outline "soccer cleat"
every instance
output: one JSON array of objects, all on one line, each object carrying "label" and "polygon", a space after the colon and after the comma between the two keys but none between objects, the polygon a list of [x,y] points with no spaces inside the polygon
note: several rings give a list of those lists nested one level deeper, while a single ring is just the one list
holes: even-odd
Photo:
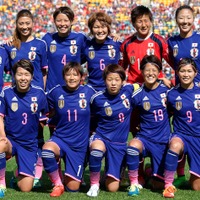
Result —
[{"label": "soccer cleat", "polygon": [[176,188],[172,185],[166,188],[165,189],[163,193],[163,197],[168,198],[174,198],[174,193],[177,191]]},{"label": "soccer cleat", "polygon": [[128,196],[138,196],[139,195],[140,187],[139,189],[140,185],[139,187],[140,184],[132,184],[128,189]]},{"label": "soccer cleat", "polygon": [[186,179],[185,176],[180,176],[178,177],[174,180],[173,185],[178,188],[180,188],[186,185],[187,181],[186,183]]},{"label": "soccer cleat", "polygon": [[0,185],[0,198],[3,198],[5,196],[6,188],[4,185]]},{"label": "soccer cleat", "polygon": [[36,178],[34,178],[33,187],[34,188],[41,188],[42,187],[40,179]]},{"label": "soccer cleat", "polygon": [[87,193],[87,196],[92,197],[97,197],[99,193],[99,186],[97,184],[93,184],[95,185],[92,185]]},{"label": "soccer cleat", "polygon": [[64,186],[62,185],[58,185],[54,186],[53,190],[50,194],[51,197],[57,197],[61,196],[64,192]]}]

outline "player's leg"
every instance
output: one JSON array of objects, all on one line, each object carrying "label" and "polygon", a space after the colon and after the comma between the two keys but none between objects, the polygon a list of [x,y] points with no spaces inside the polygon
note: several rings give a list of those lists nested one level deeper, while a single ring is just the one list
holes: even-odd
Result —
[{"label": "player's leg", "polygon": [[95,197],[98,196],[99,190],[100,173],[101,167],[101,162],[103,157],[106,150],[106,148],[103,141],[102,141],[98,139],[92,142],[90,146],[89,164],[90,176],[90,184],[91,186],[88,192],[87,191],[87,195],[91,197]]},{"label": "player's leg", "polygon": [[127,149],[127,159],[128,173],[131,187],[130,185],[130,188],[128,194],[130,196],[134,196],[139,194],[139,189],[141,189],[141,186],[139,185],[138,178],[139,160],[140,154],[141,154],[143,149],[143,145],[141,141],[137,139],[132,139],[129,143]]},{"label": "player's leg", "polygon": [[174,137],[170,142],[169,146],[169,150],[167,151],[165,163],[165,170],[164,175],[165,185],[165,189],[163,193],[163,196],[167,198],[173,198],[176,190],[174,186],[173,185],[174,177],[177,167],[178,163],[178,159],[179,155],[183,153],[184,148],[184,144],[181,138],[177,137]]},{"label": "player's leg", "polygon": [[193,174],[190,175],[190,180],[189,181],[191,186],[193,190],[198,191],[200,191],[200,177],[197,176]]},{"label": "player's leg", "polygon": [[18,188],[23,192],[30,192],[32,190],[34,179],[34,177],[31,177],[22,175],[18,175]]},{"label": "player's leg", "polygon": [[62,181],[60,177],[59,172],[57,161],[59,159],[60,155],[60,149],[58,144],[52,141],[50,142],[46,142],[43,147],[42,154],[43,163],[45,171],[47,172],[50,179],[54,186],[53,190],[50,195],[50,196],[55,197],[61,196],[64,191],[64,187]]},{"label": "player's leg", "polygon": [[12,145],[8,139],[6,137],[5,139],[1,139],[0,142],[0,198],[3,198],[5,196],[6,186],[5,174],[6,172],[6,154],[9,155],[13,154],[12,153]]},{"label": "player's leg", "polygon": [[107,177],[106,180],[106,187],[109,192],[117,192],[119,188],[119,180],[117,180],[112,177]]}]

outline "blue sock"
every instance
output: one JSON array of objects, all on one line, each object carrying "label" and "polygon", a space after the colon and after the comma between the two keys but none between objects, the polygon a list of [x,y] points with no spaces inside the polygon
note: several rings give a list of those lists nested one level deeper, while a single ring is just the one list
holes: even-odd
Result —
[{"label": "blue sock", "polygon": [[0,170],[6,168],[6,159],[5,152],[1,153],[0,154]]},{"label": "blue sock", "polygon": [[127,162],[128,170],[134,170],[138,169],[139,165],[139,156],[140,154],[139,149],[136,148],[131,146],[128,146],[127,149],[127,156],[126,158]]},{"label": "blue sock", "polygon": [[177,171],[176,170],[178,163],[178,157],[179,155],[171,150],[169,149],[166,156],[165,165],[165,170],[173,171]]},{"label": "blue sock", "polygon": [[104,152],[103,154],[103,151],[97,149],[93,149],[90,153],[89,158],[89,168],[91,172],[99,172],[101,169],[101,163],[103,156]]},{"label": "blue sock", "polygon": [[55,155],[53,151],[44,149],[43,151],[42,149],[42,157],[44,168],[47,173],[50,173],[56,171],[58,169],[58,165],[56,160]]}]

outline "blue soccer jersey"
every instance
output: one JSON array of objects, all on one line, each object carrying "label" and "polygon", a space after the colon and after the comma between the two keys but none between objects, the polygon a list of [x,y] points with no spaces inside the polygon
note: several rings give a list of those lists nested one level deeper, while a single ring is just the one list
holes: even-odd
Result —
[{"label": "blue soccer jersey", "polygon": [[40,88],[32,85],[29,91],[25,93],[19,93],[15,87],[7,87],[3,89],[1,94],[0,101],[0,115],[5,117],[5,132],[7,137],[10,138],[16,142],[21,144],[24,146],[32,148],[35,145],[37,148],[38,125],[40,116],[46,114],[48,110],[47,100],[44,91]]},{"label": "blue soccer jersey", "polygon": [[5,48],[9,55],[10,67],[11,68],[15,63],[21,59],[26,59],[31,61],[34,67],[34,74],[32,83],[43,88],[44,88],[44,86],[42,70],[48,68],[47,63],[47,47],[45,41],[42,40],[37,38],[34,38],[34,39],[28,42],[21,42],[21,45],[20,49],[15,48],[17,47],[5,45]]},{"label": "blue soccer jersey", "polygon": [[130,102],[131,97],[133,90],[133,85],[127,84],[121,88],[120,92],[116,95],[110,95],[106,89],[104,91],[100,91],[92,97],[92,107],[96,116],[97,116],[98,120],[98,125],[95,132],[103,138],[111,142],[118,142],[123,143],[127,142],[128,134],[129,133],[130,117],[132,109]]},{"label": "blue soccer jersey", "polygon": [[53,134],[57,137],[62,139],[66,143],[73,149],[81,150],[86,151],[87,149],[89,139],[90,115],[90,101],[91,97],[95,92],[95,90],[87,85],[83,86],[81,85],[76,91],[71,91],[67,90],[66,86],[62,86],[58,85],[48,92],[48,100],[50,109],[54,109],[56,114],[56,118],[59,119],[56,126],[56,129]]},{"label": "blue soccer jersey", "polygon": [[8,55],[6,51],[3,47],[0,46],[0,93],[2,89],[4,83],[3,76],[4,71],[9,71],[9,64]]},{"label": "blue soccer jersey", "polygon": [[106,41],[102,44],[97,44],[94,37],[92,40],[88,40],[85,47],[84,54],[86,58],[87,62],[89,75],[88,80],[88,84],[95,88],[96,91],[99,91],[105,88],[105,84],[103,79],[102,76],[102,72],[108,64],[118,64],[118,63],[120,56],[120,50],[121,42],[117,42],[113,41],[113,39],[109,37],[107,37]]},{"label": "blue soccer jersey", "polygon": [[[193,32],[192,36],[191,36],[187,38],[183,38],[179,35],[174,36],[169,38],[168,41],[170,55],[172,55],[174,63],[174,67],[175,71],[178,67],[178,64],[181,59],[184,58],[190,58],[194,60],[197,66],[198,71],[198,75],[194,78],[195,82],[200,82],[200,42],[199,44],[200,38],[200,32]],[[176,77],[177,82],[178,81],[178,77]]]},{"label": "blue soccer jersey", "polygon": [[197,86],[195,86],[191,89],[184,89],[178,84],[176,87],[169,91],[168,95],[167,96],[169,109],[173,112],[173,120],[174,132],[176,133],[180,133],[185,135],[189,135],[193,136],[198,137],[200,136],[200,120],[199,122],[200,116],[200,88]]},{"label": "blue soccer jersey", "polygon": [[158,143],[166,143],[169,141],[170,133],[170,127],[168,114],[166,106],[166,94],[168,90],[168,89],[164,84],[160,83],[156,89],[151,90],[149,89],[144,85],[133,94],[132,98],[132,102],[133,108],[136,107],[139,109],[140,117],[140,130],[137,134],[137,136],[146,138],[147,140]]},{"label": "blue soccer jersey", "polygon": [[44,38],[42,39],[46,41],[48,48],[47,54],[48,60],[48,64],[49,70],[48,68],[47,86],[47,90],[49,90],[59,84],[61,85],[65,84],[64,79],[63,81],[62,73],[63,67],[66,63],[71,61],[81,63],[82,54],[83,50],[83,46],[86,40],[86,36],[82,33],[70,32],[70,33],[67,37],[63,37],[63,38],[58,36],[58,33],[51,34],[49,33],[45,34]]}]

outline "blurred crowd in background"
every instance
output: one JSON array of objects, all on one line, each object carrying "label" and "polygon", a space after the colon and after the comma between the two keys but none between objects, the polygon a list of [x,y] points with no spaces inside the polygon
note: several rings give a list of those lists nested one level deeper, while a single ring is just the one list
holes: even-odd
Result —
[{"label": "blurred crowd in background", "polygon": [[[69,0],[33,0],[0,0],[0,43],[1,43],[12,35],[13,31],[15,27],[15,21],[17,12],[22,9],[25,8],[29,9],[34,15],[34,32],[35,36],[40,38],[47,32],[52,32],[56,31],[54,26],[52,14],[57,7],[64,6],[70,6],[73,10],[75,14],[75,19],[73,27],[73,30],[88,33],[87,21],[91,13],[98,11],[102,11],[107,13],[111,16],[113,21],[112,28],[112,32],[119,34],[124,39],[128,36],[135,32],[131,24],[130,19],[130,15],[131,11],[135,6],[140,5],[144,5],[149,6],[153,14],[154,20],[154,32],[161,35],[165,38],[167,38],[172,35],[178,34],[178,29],[174,17],[176,9],[181,5],[188,4],[194,9],[196,18],[195,19],[195,29],[200,30],[200,0],[131,0],[75,0],[77,1]],[[172,75],[171,69],[166,66],[165,72],[170,79]]]}]

